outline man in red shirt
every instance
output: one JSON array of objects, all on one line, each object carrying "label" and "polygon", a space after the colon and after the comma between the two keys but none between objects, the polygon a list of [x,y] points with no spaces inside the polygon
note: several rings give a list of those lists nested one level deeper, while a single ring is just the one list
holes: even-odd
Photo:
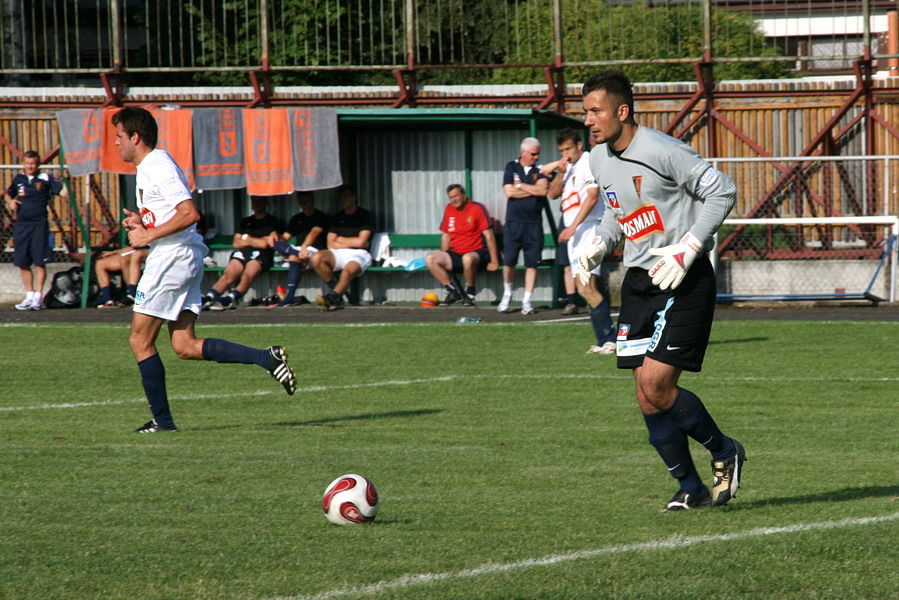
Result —
[{"label": "man in red shirt", "polygon": [[[442,233],[440,251],[429,253],[425,259],[429,271],[446,290],[448,294],[441,305],[450,305],[461,300],[465,306],[474,306],[476,272],[481,264],[486,264],[487,271],[496,271],[499,267],[499,257],[495,238],[486,207],[467,198],[464,188],[458,184],[451,184],[447,189],[449,201],[445,209],[440,229]],[[452,282],[451,273],[462,273],[467,288],[463,291],[459,290]]]}]

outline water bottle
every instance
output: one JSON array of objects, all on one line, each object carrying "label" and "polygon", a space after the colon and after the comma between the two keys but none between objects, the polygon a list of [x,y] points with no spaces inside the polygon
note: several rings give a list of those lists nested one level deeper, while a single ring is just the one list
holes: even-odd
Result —
[{"label": "water bottle", "polygon": [[480,323],[483,319],[479,317],[460,317],[456,319],[456,323],[461,324]]}]

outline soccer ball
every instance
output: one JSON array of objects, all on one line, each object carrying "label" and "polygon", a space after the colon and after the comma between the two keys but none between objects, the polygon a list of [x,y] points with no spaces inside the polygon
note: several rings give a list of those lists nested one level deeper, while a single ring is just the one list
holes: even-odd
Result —
[{"label": "soccer ball", "polygon": [[375,518],[379,510],[379,498],[377,490],[373,483],[363,476],[356,474],[345,474],[331,482],[325,490],[322,501],[323,510],[327,519],[332,523],[338,525],[346,525],[370,522]]}]

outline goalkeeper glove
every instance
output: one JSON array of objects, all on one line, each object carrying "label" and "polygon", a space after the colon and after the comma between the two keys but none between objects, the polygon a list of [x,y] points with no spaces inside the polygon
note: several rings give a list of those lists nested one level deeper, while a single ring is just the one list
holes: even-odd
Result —
[{"label": "goalkeeper glove", "polygon": [[648,275],[652,278],[652,283],[659,286],[661,290],[677,288],[685,276],[686,272],[691,266],[702,249],[702,245],[694,235],[689,232],[683,236],[679,243],[659,248],[653,248],[649,250],[650,254],[661,257],[649,271]]},{"label": "goalkeeper glove", "polygon": [[600,237],[595,237],[590,246],[578,256],[578,279],[582,286],[586,286],[590,283],[591,273],[602,261],[607,251],[606,243]]}]

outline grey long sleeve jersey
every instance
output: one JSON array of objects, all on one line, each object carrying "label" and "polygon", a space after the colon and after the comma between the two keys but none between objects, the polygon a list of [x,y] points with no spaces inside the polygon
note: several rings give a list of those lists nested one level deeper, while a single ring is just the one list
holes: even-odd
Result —
[{"label": "grey long sleeve jersey", "polygon": [[629,146],[620,154],[615,154],[607,144],[598,145],[590,152],[590,167],[599,186],[599,196],[606,206],[598,234],[606,243],[609,249],[614,248],[623,235],[626,239],[624,250],[624,266],[650,269],[659,258],[647,250],[677,243],[689,231],[703,244],[705,252],[713,246],[713,237],[736,202],[736,186],[727,175],[715,169],[690,146],[657,130],[640,126]]}]

